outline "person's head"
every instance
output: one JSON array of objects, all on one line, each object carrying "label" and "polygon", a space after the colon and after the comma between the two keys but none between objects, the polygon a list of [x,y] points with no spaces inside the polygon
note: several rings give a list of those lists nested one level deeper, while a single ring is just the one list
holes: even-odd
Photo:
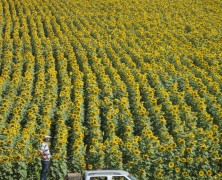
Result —
[{"label": "person's head", "polygon": [[47,135],[45,137],[44,135],[44,140],[45,142],[49,142],[51,140],[51,136]]}]

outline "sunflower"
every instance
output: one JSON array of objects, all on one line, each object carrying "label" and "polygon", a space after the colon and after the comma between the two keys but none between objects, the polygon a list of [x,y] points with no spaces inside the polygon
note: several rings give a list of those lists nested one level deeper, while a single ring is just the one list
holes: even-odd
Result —
[{"label": "sunflower", "polygon": [[195,142],[190,142],[190,146],[194,146],[195,144]]},{"label": "sunflower", "polygon": [[112,114],[108,114],[106,117],[108,120],[113,119],[113,115]]},{"label": "sunflower", "polygon": [[53,159],[59,159],[59,155],[57,154],[53,156]]},{"label": "sunflower", "polygon": [[91,170],[93,167],[90,163],[88,166],[88,170],[89,168]]},{"label": "sunflower", "polygon": [[118,142],[114,141],[111,142],[112,146],[114,146],[118,145]]},{"label": "sunflower", "polygon": [[132,132],[132,127],[130,126],[126,126],[126,131],[128,132]]},{"label": "sunflower", "polygon": [[179,143],[181,144],[185,144],[185,140],[184,139],[180,139]]},{"label": "sunflower", "polygon": [[197,160],[197,162],[202,162],[204,160],[200,157],[198,157]]},{"label": "sunflower", "polygon": [[15,159],[17,160],[21,160],[22,158],[22,156],[21,155],[17,155]]},{"label": "sunflower", "polygon": [[166,120],[165,119],[161,119],[163,120],[160,120],[160,124],[165,125],[166,124]]},{"label": "sunflower", "polygon": [[180,157],[178,156],[176,156],[174,157],[175,161],[179,161],[180,159]]},{"label": "sunflower", "polygon": [[119,151],[115,148],[112,148],[111,152],[116,153]]},{"label": "sunflower", "polygon": [[145,174],[145,170],[144,169],[140,169],[140,171],[138,171],[142,174]]},{"label": "sunflower", "polygon": [[184,172],[183,171],[182,176],[187,177],[188,176],[188,172]]},{"label": "sunflower", "polygon": [[158,158],[157,160],[157,164],[158,163],[162,164],[163,163],[163,159],[162,158]]},{"label": "sunflower", "polygon": [[181,158],[182,163],[183,162],[186,162],[186,158]]},{"label": "sunflower", "polygon": [[175,169],[176,174],[177,173],[180,172],[180,168],[178,167],[176,168]]},{"label": "sunflower", "polygon": [[199,174],[200,177],[203,177],[204,175],[204,171],[200,170],[198,174]]},{"label": "sunflower", "polygon": [[162,145],[159,149],[163,152],[167,149],[163,146]]},{"label": "sunflower", "polygon": [[190,148],[186,148],[186,150],[188,153],[192,153],[192,149]]},{"label": "sunflower", "polygon": [[157,175],[158,178],[163,178],[163,174],[160,172],[158,172]]},{"label": "sunflower", "polygon": [[132,161],[128,162],[129,167],[130,166],[133,166],[135,164],[133,163],[135,162]]},{"label": "sunflower", "polygon": [[174,166],[174,163],[173,162],[169,162],[168,166],[171,168],[175,167]]},{"label": "sunflower", "polygon": [[144,154],[143,157],[144,159],[148,159],[150,157],[146,154]]},{"label": "sunflower", "polygon": [[219,154],[218,151],[214,151],[213,153],[212,151],[212,155],[217,156]]},{"label": "sunflower", "polygon": [[200,147],[202,151],[206,151],[207,149],[208,148],[204,145],[201,145]]},{"label": "sunflower", "polygon": [[112,128],[111,129],[115,127],[113,123],[111,121],[108,126],[110,127],[108,128]]},{"label": "sunflower", "polygon": [[217,126],[219,125],[213,125],[213,128],[211,128],[215,131],[217,131],[219,127]]},{"label": "sunflower", "polygon": [[212,171],[211,170],[207,170],[206,174],[208,175],[206,176],[212,176]]},{"label": "sunflower", "polygon": [[[75,145],[74,148],[74,150],[77,150],[81,147],[79,145]],[[59,150],[57,151],[60,151],[60,148],[59,147],[55,147]]]},{"label": "sunflower", "polygon": [[122,140],[120,140],[119,143],[119,145],[123,145],[124,144]]},{"label": "sunflower", "polygon": [[81,166],[82,168],[86,168],[86,163],[82,163]]},{"label": "sunflower", "polygon": [[3,160],[5,162],[9,161],[10,158],[8,157],[4,157]]},{"label": "sunflower", "polygon": [[132,148],[132,144],[128,143],[126,145],[127,149],[131,149]]},{"label": "sunflower", "polygon": [[176,143],[172,143],[171,146],[174,148],[176,148]]},{"label": "sunflower", "polygon": [[135,156],[139,156],[140,154],[139,150],[134,150],[133,152]]},{"label": "sunflower", "polygon": [[217,143],[218,141],[219,143],[219,138],[213,138],[213,142]]},{"label": "sunflower", "polygon": [[9,140],[7,142],[8,145],[12,144],[12,142],[13,141]]},{"label": "sunflower", "polygon": [[172,146],[168,146],[167,150],[171,152],[173,149],[173,147]]},{"label": "sunflower", "polygon": [[101,156],[104,156],[105,154],[106,153],[102,151],[98,154]]}]

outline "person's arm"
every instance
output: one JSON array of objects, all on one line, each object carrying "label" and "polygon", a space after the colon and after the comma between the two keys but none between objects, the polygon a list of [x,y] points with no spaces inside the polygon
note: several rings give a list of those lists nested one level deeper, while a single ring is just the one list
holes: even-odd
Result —
[{"label": "person's arm", "polygon": [[42,150],[40,150],[41,158],[46,159],[48,157],[46,156],[45,156]]},{"label": "person's arm", "polygon": [[41,156],[41,158],[46,159],[47,159],[47,157],[44,153],[45,147],[43,143],[42,144],[40,150],[39,149]]}]

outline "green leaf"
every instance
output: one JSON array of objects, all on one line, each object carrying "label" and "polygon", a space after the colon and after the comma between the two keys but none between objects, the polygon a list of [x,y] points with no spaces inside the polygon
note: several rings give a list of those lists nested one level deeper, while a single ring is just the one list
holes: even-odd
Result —
[{"label": "green leaf", "polygon": [[23,168],[26,169],[27,169],[27,164],[23,162],[18,162],[18,165]]},{"label": "green leaf", "polygon": [[20,176],[24,178],[27,177],[27,171],[25,170],[19,170],[18,172]]}]

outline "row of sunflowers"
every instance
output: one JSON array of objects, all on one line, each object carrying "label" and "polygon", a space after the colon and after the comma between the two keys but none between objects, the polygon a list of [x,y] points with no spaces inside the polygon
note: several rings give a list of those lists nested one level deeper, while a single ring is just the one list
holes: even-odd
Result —
[{"label": "row of sunflowers", "polygon": [[221,130],[222,108],[222,59],[221,4],[220,0],[189,0],[185,1],[179,0],[120,0],[95,1],[81,0],[1,0],[0,5],[0,152],[0,166],[1,172],[0,179],[38,179],[40,170],[39,147],[45,134],[49,134],[53,137],[50,148],[52,153],[52,160],[49,173],[49,179],[62,179],[67,172],[82,172],[93,169],[124,169],[136,176],[139,180],[154,179],[220,179],[222,175],[222,149],[222,134]]}]

